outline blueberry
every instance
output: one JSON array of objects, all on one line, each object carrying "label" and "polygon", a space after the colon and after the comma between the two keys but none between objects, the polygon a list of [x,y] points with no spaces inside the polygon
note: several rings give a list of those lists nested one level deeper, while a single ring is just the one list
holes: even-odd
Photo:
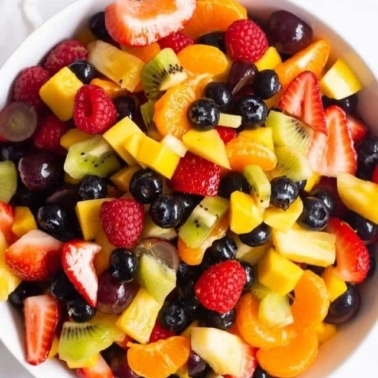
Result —
[{"label": "blueberry", "polygon": [[78,188],[78,194],[81,200],[87,200],[105,198],[107,194],[107,182],[105,178],[94,175],[86,175],[81,181]]},{"label": "blueberry", "polygon": [[366,242],[374,240],[378,234],[378,224],[375,223],[369,220],[354,212],[350,212],[347,217],[347,220],[351,227],[355,230],[357,234],[362,240]]},{"label": "blueberry", "polygon": [[243,288],[243,292],[249,292],[252,286],[255,281],[255,274],[254,267],[249,263],[247,261],[239,260],[240,265],[242,266],[246,274],[246,282]]},{"label": "blueberry", "polygon": [[275,206],[283,209],[287,210],[292,203],[298,198],[299,192],[298,188],[295,182],[289,178],[285,176],[281,176],[271,180],[271,192],[270,203]]},{"label": "blueberry", "polygon": [[91,81],[97,76],[97,72],[93,65],[92,65],[88,62],[84,60],[77,60],[68,65],[68,68],[75,74],[77,78],[85,84],[90,84]]},{"label": "blueberry", "polygon": [[226,84],[222,82],[217,82],[213,81],[206,85],[204,92],[205,96],[213,100],[218,106],[221,112],[227,112],[231,105],[233,98],[232,93]]},{"label": "blueberry", "polygon": [[94,35],[99,39],[103,40],[107,40],[111,39],[111,38],[107,30],[105,23],[105,13],[104,11],[100,11],[92,16],[89,21],[89,28],[93,35]]},{"label": "blueberry", "polygon": [[184,223],[197,205],[200,203],[203,198],[202,196],[201,196],[179,192],[171,194],[180,201],[183,209],[182,219],[180,225]]},{"label": "blueberry", "polygon": [[74,321],[79,322],[84,322],[88,321],[93,318],[96,314],[96,309],[87,304],[85,300],[82,297],[78,296],[77,297],[71,300],[67,303],[67,312],[68,314]]},{"label": "blueberry", "polygon": [[166,302],[163,307],[159,315],[161,325],[165,328],[174,332],[180,332],[187,326],[189,321],[189,317],[187,311],[188,311],[184,304],[180,301],[175,301],[173,302]]},{"label": "blueberry", "polygon": [[109,260],[109,272],[111,273],[112,277],[119,281],[125,282],[129,282],[135,279],[137,274],[138,266],[138,259],[136,255],[131,251],[125,248],[116,248],[111,252]]},{"label": "blueberry", "polygon": [[70,301],[77,296],[77,292],[75,288],[64,272],[65,271],[60,271],[55,274],[51,281],[50,290],[51,294],[58,299],[64,302]]},{"label": "blueberry", "polygon": [[328,208],[322,200],[318,198],[309,196],[302,199],[303,205],[303,210],[301,214],[298,219],[298,224],[305,228],[318,231],[323,230],[326,226],[328,222],[330,217]]},{"label": "blueberry", "polygon": [[42,229],[47,233],[55,237],[60,238],[64,233],[69,226],[69,219],[68,215],[67,210],[64,206],[51,204],[45,205],[39,208],[37,214],[37,220],[38,226]]},{"label": "blueberry", "polygon": [[281,89],[281,85],[277,73],[273,70],[268,69],[258,72],[254,80],[253,85],[254,93],[258,96],[263,99],[268,99],[272,97]]},{"label": "blueberry", "polygon": [[133,197],[139,202],[143,204],[149,204],[159,197],[158,196],[162,194],[163,190],[163,181],[160,175],[153,171],[149,169],[143,169],[134,173],[130,181],[129,190]]},{"label": "blueberry", "polygon": [[362,166],[374,167],[378,162],[378,136],[368,136],[361,141],[357,147],[357,151],[358,161]]},{"label": "blueberry", "polygon": [[39,283],[35,282],[23,281],[16,287],[14,291],[9,294],[8,300],[13,307],[19,310],[22,310],[24,306],[24,301],[26,298],[43,294],[43,289]]},{"label": "blueberry", "polygon": [[187,277],[186,281],[182,280],[178,280],[177,287],[179,296],[182,302],[188,307],[194,308],[198,306],[200,303],[194,292],[194,285],[197,279],[196,277]]},{"label": "blueberry", "polygon": [[263,100],[259,96],[255,95],[248,95],[238,99],[234,106],[234,112],[242,117],[242,127],[246,129],[252,129],[257,128],[263,125],[267,117],[268,112],[267,107]]},{"label": "blueberry", "polygon": [[197,43],[202,44],[208,45],[216,47],[225,53],[226,53],[226,49],[224,37],[225,36],[225,32],[212,32],[200,36],[197,41]]},{"label": "blueberry", "polygon": [[307,180],[303,180],[299,181],[296,181],[296,186],[297,184],[298,190],[299,192],[303,191],[306,186],[307,182]]},{"label": "blueberry", "polygon": [[1,143],[0,146],[0,161],[11,161],[16,164],[18,164],[19,160],[29,151],[30,147],[27,143],[24,143],[21,142],[17,143]]},{"label": "blueberry", "polygon": [[272,376],[259,366],[257,366],[254,372],[252,377],[250,378],[271,378]]},{"label": "blueberry", "polygon": [[218,106],[214,100],[207,98],[201,98],[196,100],[190,105],[188,109],[187,114],[188,119],[193,127],[198,130],[203,131],[211,130],[218,124],[220,115],[220,110]]},{"label": "blueberry", "polygon": [[204,326],[209,327],[217,328],[222,330],[226,330],[230,328],[234,325],[236,316],[235,310],[233,309],[228,312],[221,314],[217,312],[204,309],[202,315],[202,320],[204,324]]},{"label": "blueberry", "polygon": [[240,191],[249,194],[251,190],[250,186],[247,180],[244,175],[240,172],[233,171],[228,173],[221,178],[218,190],[218,195],[225,198],[229,199],[231,195],[234,191]]},{"label": "blueberry", "polygon": [[357,94],[354,94],[338,100],[330,98],[324,95],[323,94],[322,99],[323,107],[326,108],[332,105],[336,105],[340,107],[347,113],[353,114],[356,113],[358,104],[358,98]]},{"label": "blueberry", "polygon": [[131,119],[135,119],[137,108],[135,98],[129,95],[122,95],[124,96],[119,96],[114,99],[113,102],[116,108],[118,117],[118,121],[126,117],[128,117]]},{"label": "blueberry", "polygon": [[324,188],[317,188],[310,192],[311,196],[319,199],[324,203],[328,210],[330,215],[331,215],[335,212],[337,204],[337,202],[335,194],[331,192],[331,191]]},{"label": "blueberry", "polygon": [[162,194],[155,200],[151,204],[149,209],[149,213],[152,220],[157,225],[162,228],[169,228],[178,226],[181,222],[184,213],[183,206],[180,200],[172,195],[168,194]]},{"label": "blueberry", "polygon": [[245,244],[252,247],[256,247],[265,244],[270,240],[271,236],[271,227],[264,223],[261,223],[260,225],[256,227],[251,231],[249,233],[239,234],[240,241]]},{"label": "blueberry", "polygon": [[210,262],[210,264],[214,264],[220,262],[236,258],[237,246],[234,240],[230,237],[226,235],[222,238],[214,241],[212,245],[206,250],[204,258]]}]

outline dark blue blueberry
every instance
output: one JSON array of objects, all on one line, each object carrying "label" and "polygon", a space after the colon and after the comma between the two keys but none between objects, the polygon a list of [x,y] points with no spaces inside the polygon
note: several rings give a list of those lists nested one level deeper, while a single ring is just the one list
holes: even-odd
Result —
[{"label": "dark blue blueberry", "polygon": [[147,204],[151,203],[161,195],[163,191],[163,181],[160,175],[153,171],[149,169],[142,169],[134,173],[130,181],[129,190],[133,197],[139,202],[143,204]]},{"label": "dark blue blueberry", "polygon": [[213,100],[218,106],[221,112],[226,112],[230,109],[233,98],[232,93],[226,83],[221,82],[217,82],[213,81],[206,85],[204,92],[205,96]]},{"label": "dark blue blueberry", "polygon": [[42,206],[38,209],[37,216],[37,223],[39,227],[47,233],[51,235],[60,239],[61,237],[71,225],[70,225],[68,213],[66,207],[59,205],[50,204]]},{"label": "dark blue blueberry", "polygon": [[175,301],[171,302],[166,302],[160,312],[159,317],[162,326],[165,328],[174,332],[181,332],[188,325],[189,321],[188,307],[185,306],[183,302],[179,301]]},{"label": "dark blue blueberry", "polygon": [[203,198],[202,196],[178,192],[172,194],[175,198],[179,199],[182,205],[183,211],[181,223],[180,225],[184,223],[190,215],[196,206],[200,203]]},{"label": "dark blue blueberry", "polygon": [[323,107],[326,108],[332,105],[336,105],[340,107],[347,113],[351,114],[355,114],[357,110],[358,102],[358,98],[357,94],[354,94],[347,97],[338,100],[330,98],[324,95],[323,94],[322,99]]},{"label": "dark blue blueberry", "polygon": [[253,266],[249,263],[247,261],[239,260],[240,265],[242,266],[246,274],[246,282],[243,289],[243,292],[249,292],[252,286],[255,281],[255,271]]},{"label": "dark blue blueberry", "polygon": [[281,176],[271,180],[271,192],[270,203],[275,206],[284,210],[288,209],[291,204],[298,198],[299,192],[298,188],[295,182],[289,178],[285,176]]},{"label": "dark blue blueberry", "polygon": [[197,43],[202,44],[208,45],[216,47],[225,53],[226,53],[226,49],[224,37],[225,36],[225,32],[212,32],[200,36],[197,40]]},{"label": "dark blue blueberry", "polygon": [[20,143],[1,143],[0,146],[0,160],[3,161],[11,161],[15,163],[16,164],[18,164],[19,160],[30,150],[30,146],[26,143],[18,142]]},{"label": "dark blue blueberry", "polygon": [[51,280],[50,291],[53,296],[62,301],[65,302],[69,301],[75,298],[78,294],[73,285],[64,272],[65,271],[60,271],[55,274]]},{"label": "dark blue blueberry", "polygon": [[86,302],[81,296],[77,296],[77,297],[67,302],[67,312],[70,317],[76,322],[84,322],[88,321],[93,318],[96,314],[96,308],[92,307],[86,303]]},{"label": "dark blue blueberry", "polygon": [[207,98],[201,98],[196,100],[190,105],[188,109],[187,114],[188,119],[193,127],[198,130],[203,131],[211,130],[218,124],[220,115],[220,111],[219,107],[213,99]]},{"label": "dark blue blueberry", "polygon": [[126,117],[128,117],[131,119],[135,119],[137,108],[136,102],[134,97],[129,95],[122,95],[124,96],[119,96],[114,99],[113,102],[116,108],[118,117],[118,121]]},{"label": "dark blue blueberry", "polygon": [[347,220],[351,227],[355,230],[357,234],[363,241],[368,242],[373,240],[377,238],[378,232],[378,224],[375,223],[369,220],[354,212],[350,212],[347,216]]},{"label": "dark blue blueberry", "polygon": [[326,226],[329,220],[330,216],[329,211],[327,207],[321,199],[314,197],[309,196],[302,199],[303,205],[303,210],[301,214],[298,219],[298,224],[305,228],[318,231],[323,230]]},{"label": "dark blue blueberry", "polygon": [[226,235],[222,238],[214,241],[212,245],[206,250],[204,258],[211,264],[219,263],[220,262],[234,259],[236,256],[237,246],[234,240],[230,237]]},{"label": "dark blue blueberry", "polygon": [[263,369],[259,366],[257,366],[252,377],[250,378],[271,378],[271,375],[268,373]]},{"label": "dark blue blueberry", "polygon": [[240,241],[245,244],[252,247],[256,247],[267,243],[271,238],[271,227],[264,223],[261,223],[260,225],[256,227],[251,231],[249,233],[239,234]]},{"label": "dark blue blueberry", "polygon": [[109,260],[109,271],[113,278],[119,281],[125,282],[129,282],[135,279],[138,269],[138,259],[136,255],[131,251],[125,248],[116,248],[111,252]]},{"label": "dark blue blueberry", "polygon": [[105,23],[105,13],[104,11],[100,11],[92,16],[89,21],[89,28],[93,35],[94,35],[99,39],[103,40],[107,40],[111,39],[111,38],[107,30]]},{"label": "dark blue blueberry", "polygon": [[73,62],[67,67],[76,75],[77,78],[85,84],[90,84],[91,81],[97,76],[97,72],[95,68],[88,62],[84,60],[77,60]]},{"label": "dark blue blueberry", "polygon": [[204,326],[209,327],[217,328],[222,330],[226,330],[230,328],[234,325],[236,316],[235,310],[233,309],[228,312],[221,314],[217,312],[203,309],[201,316],[201,322]]},{"label": "dark blue blueberry", "polygon": [[78,188],[78,195],[81,200],[89,200],[96,199],[105,198],[107,194],[107,181],[105,178],[94,175],[86,175],[81,181]]},{"label": "dark blue blueberry", "polygon": [[221,179],[218,190],[218,195],[225,198],[229,199],[231,195],[234,191],[240,191],[249,194],[251,190],[250,186],[247,180],[244,175],[240,172],[232,171],[223,176]]},{"label": "dark blue blueberry", "polygon": [[257,128],[263,125],[267,117],[268,111],[267,107],[263,100],[259,96],[255,95],[248,95],[238,99],[234,106],[234,112],[242,117],[242,128],[247,129],[252,129]]},{"label": "dark blue blueberry", "polygon": [[296,184],[298,188],[299,192],[303,191],[307,183],[307,180],[303,180],[299,181],[296,181]]},{"label": "dark blue blueberry", "polygon": [[331,191],[324,188],[316,188],[310,192],[310,196],[315,197],[321,200],[327,208],[329,212],[330,216],[335,212],[337,204],[337,200],[334,193],[331,192]]},{"label": "dark blue blueberry", "polygon": [[176,197],[172,195],[168,194],[162,194],[155,200],[151,204],[149,208],[149,213],[152,220],[155,224],[162,228],[169,228],[178,226],[181,223],[184,211],[183,206],[180,200]]},{"label": "dark blue blueberry", "polygon": [[268,99],[274,96],[281,89],[281,85],[277,74],[274,70],[266,69],[258,72],[252,84],[254,92],[256,95],[263,99]]}]

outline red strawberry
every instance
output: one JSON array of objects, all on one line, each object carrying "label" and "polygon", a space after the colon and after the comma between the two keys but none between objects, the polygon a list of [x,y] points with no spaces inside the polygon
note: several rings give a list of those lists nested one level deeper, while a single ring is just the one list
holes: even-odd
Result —
[{"label": "red strawberry", "polygon": [[370,260],[369,253],[366,246],[349,225],[338,218],[331,218],[328,223],[326,230],[336,236],[336,265],[335,274],[344,281],[352,283],[360,283],[365,280],[369,270],[370,264]]},{"label": "red strawberry", "polygon": [[378,165],[376,165],[373,172],[371,181],[377,184],[378,184]]},{"label": "red strawberry", "polygon": [[348,114],[345,116],[347,117],[347,121],[348,127],[350,131],[353,142],[356,144],[362,140],[368,132],[368,127],[359,119],[355,117]]},{"label": "red strawberry", "polygon": [[225,144],[232,140],[232,139],[236,138],[238,134],[237,133],[235,129],[228,127],[216,126],[215,128],[218,133]]},{"label": "red strawberry", "polygon": [[188,151],[180,161],[169,183],[170,188],[175,191],[206,196],[213,196],[217,195],[220,179],[220,174],[221,170],[219,166],[211,162],[189,152]]},{"label": "red strawberry", "polygon": [[83,85],[77,92],[75,96],[73,114],[73,120],[78,129],[91,134],[96,134],[103,133],[116,123],[117,117],[117,110],[110,97],[102,88],[95,85]]},{"label": "red strawberry", "polygon": [[167,48],[171,48],[176,54],[180,51],[185,47],[193,44],[194,42],[192,38],[179,31],[172,33],[165,37],[160,39],[158,42],[161,49]]},{"label": "red strawberry", "polygon": [[100,214],[100,219],[102,227],[107,237],[112,244],[118,247],[123,247],[128,248],[133,246],[137,241],[143,229],[144,215],[144,209],[142,205],[133,199],[120,198],[105,202],[101,205]]},{"label": "red strawberry", "polygon": [[74,240],[64,243],[61,256],[63,269],[65,273],[75,288],[91,307],[95,307],[97,303],[98,279],[93,264],[94,255],[100,251],[101,247],[96,243],[80,240]]},{"label": "red strawberry", "polygon": [[194,286],[194,290],[197,297],[203,306],[208,309],[222,314],[228,312],[234,308],[240,297],[246,281],[246,274],[241,264],[234,260],[228,260],[215,265],[210,266],[198,279]]},{"label": "red strawberry", "polygon": [[76,369],[76,373],[78,378],[115,378],[115,377],[110,367],[105,360],[100,354],[97,361],[97,362],[94,366],[90,367]]},{"label": "red strawberry", "polygon": [[69,124],[60,120],[53,114],[49,114],[42,118],[38,127],[33,137],[33,143],[36,148],[46,150],[61,155],[67,152],[60,144],[60,138],[67,132],[70,127]]},{"label": "red strawberry", "polygon": [[310,71],[304,71],[291,81],[285,90],[282,97],[279,102],[278,107],[286,113],[299,119],[316,131],[327,134],[327,130],[319,85],[319,82],[315,74]]},{"label": "red strawberry", "polygon": [[153,342],[169,338],[170,337],[175,335],[175,332],[168,330],[162,327],[162,325],[158,322],[156,322],[150,336],[149,342]]},{"label": "red strawberry", "polygon": [[242,19],[233,22],[227,30],[225,34],[225,43],[227,52],[230,58],[234,61],[241,60],[255,62],[261,58],[268,48],[268,41],[266,36],[261,27],[251,20],[246,20]]},{"label": "red strawberry", "polygon": [[40,230],[31,230],[11,245],[5,252],[5,258],[6,262],[16,276],[23,280],[30,281],[41,281],[50,279],[61,267],[61,252],[63,243],[46,233]]},{"label": "red strawberry", "polygon": [[145,46],[143,45],[148,45],[181,29],[183,25],[192,15],[196,4],[195,0],[143,0],[143,2],[139,2],[137,7],[130,5],[130,1],[116,0],[105,9],[105,19],[106,27],[111,37],[120,44]]},{"label": "red strawberry", "polygon": [[21,72],[16,79],[14,84],[12,97],[14,101],[18,101],[27,103],[34,106],[38,109],[41,109],[44,105],[44,104],[39,94],[40,89],[50,76],[49,72],[40,66],[32,66],[21,71]]},{"label": "red strawberry", "polygon": [[14,221],[14,210],[12,206],[6,203],[0,201],[0,229],[1,233],[3,233],[6,239],[8,244],[12,244],[16,239],[16,237],[13,232],[12,228]]},{"label": "red strawberry", "polygon": [[48,54],[44,62],[43,66],[52,76],[56,73],[61,69],[66,66],[72,63],[76,60],[87,60],[88,52],[86,48],[80,41],[73,39],[69,39],[63,41],[53,48]]},{"label": "red strawberry", "polygon": [[[357,156],[354,148],[352,139],[348,128],[346,114],[340,107],[334,105],[327,108],[325,112],[326,123],[328,130],[328,135],[324,140],[324,137],[315,134],[314,139],[319,138],[320,142],[317,147],[322,150],[320,159],[312,165],[313,170],[322,175],[330,177],[335,177],[340,173],[348,173],[353,174],[356,172],[357,164]],[[310,155],[313,153],[314,141],[310,149]]]},{"label": "red strawberry", "polygon": [[247,344],[245,344],[242,362],[243,363],[242,370],[241,368],[242,372],[241,374],[237,376],[227,375],[223,376],[226,378],[249,378],[253,377],[257,366],[256,353],[256,349],[251,346]]},{"label": "red strawberry", "polygon": [[60,310],[58,301],[50,295],[46,294],[44,295],[32,296],[25,299],[24,302],[24,319],[26,346],[26,359],[29,364],[34,365],[38,365],[46,360],[50,351],[60,315]]}]

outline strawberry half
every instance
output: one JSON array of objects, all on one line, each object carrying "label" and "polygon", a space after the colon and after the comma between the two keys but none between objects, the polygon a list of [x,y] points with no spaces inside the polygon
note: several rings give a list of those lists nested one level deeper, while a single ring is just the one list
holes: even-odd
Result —
[{"label": "strawberry half", "polygon": [[50,279],[61,267],[61,253],[63,243],[46,233],[40,230],[31,230],[15,242],[9,246],[5,253],[5,258],[6,262],[16,276],[22,280],[31,281],[41,281]]},{"label": "strawberry half", "polygon": [[93,367],[89,367],[76,369],[76,373],[78,378],[114,378],[114,376],[110,367],[106,362],[104,358],[100,355],[99,356],[97,362]]},{"label": "strawberry half", "polygon": [[181,29],[186,21],[188,21],[193,14],[196,4],[196,0],[145,0],[141,1],[135,0],[116,0],[105,9],[105,19],[106,27],[111,37],[120,44],[141,46],[148,45]]},{"label": "strawberry half", "polygon": [[352,283],[360,283],[364,281],[369,270],[370,262],[369,253],[366,246],[349,225],[338,218],[331,218],[327,226],[327,231],[335,235],[336,235],[336,265],[335,274],[344,281]]},{"label": "strawberry half", "polygon": [[368,133],[368,129],[366,125],[359,119],[355,117],[348,114],[347,115],[347,122],[348,128],[350,131],[353,142],[356,144],[362,140],[366,135]]},{"label": "strawberry half", "polygon": [[324,115],[324,111],[321,98],[319,83],[318,79],[315,74],[310,71],[304,71],[291,81],[285,90],[277,106],[286,113],[299,119],[314,130],[327,135],[327,128]]},{"label": "strawberry half", "polygon": [[26,361],[32,365],[38,365],[46,360],[50,351],[60,316],[60,308],[57,300],[51,296],[46,294],[46,295],[33,296],[29,297],[24,300],[24,319],[25,327],[26,349]]},{"label": "strawberry half", "polygon": [[83,297],[90,306],[95,307],[97,303],[98,279],[93,264],[94,255],[99,252],[101,248],[98,244],[81,240],[74,240],[64,243],[62,251],[62,262],[63,268],[67,276],[81,296]]},{"label": "strawberry half", "polygon": [[0,201],[0,230],[4,235],[8,243],[11,244],[16,240],[16,236],[14,234],[12,230],[12,228],[14,221],[14,209],[8,204]]}]

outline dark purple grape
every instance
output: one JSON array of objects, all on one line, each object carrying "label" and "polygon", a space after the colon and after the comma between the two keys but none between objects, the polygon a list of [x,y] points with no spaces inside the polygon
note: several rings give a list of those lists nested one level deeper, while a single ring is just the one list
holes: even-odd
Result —
[{"label": "dark purple grape", "polygon": [[58,187],[62,185],[64,174],[62,160],[47,151],[36,151],[32,154],[29,154],[21,158],[18,165],[18,171],[19,171],[21,180],[25,187],[31,190],[38,190],[53,189],[54,187]]},{"label": "dark purple grape", "polygon": [[114,279],[108,271],[103,272],[99,278],[97,300],[97,309],[102,312],[108,314],[119,314],[125,310],[129,305],[134,298],[139,288],[138,284],[136,280],[129,282],[120,282]]},{"label": "dark purple grape", "polygon": [[188,363],[187,361],[188,371],[188,375],[191,377],[197,377],[201,375],[206,369],[207,367],[207,363],[197,354],[192,351],[189,356]]},{"label": "dark purple grape", "polygon": [[235,61],[232,65],[227,78],[227,83],[229,87],[233,94],[237,93],[240,89],[247,85],[252,84],[258,72],[257,68],[254,63],[245,61]]},{"label": "dark purple grape", "polygon": [[9,141],[14,142],[18,142],[23,141],[30,137],[34,132],[36,128],[37,124],[37,115],[36,111],[33,106],[22,102],[13,102],[6,105],[0,113],[0,135]]},{"label": "dark purple grape", "polygon": [[292,55],[305,48],[311,43],[313,34],[312,28],[300,18],[287,11],[281,10],[272,13],[267,22],[267,32],[274,45],[280,53]]},{"label": "dark purple grape", "polygon": [[126,354],[124,351],[123,353],[115,356],[111,359],[110,363],[110,367],[114,375],[114,377],[119,378],[139,378],[140,376],[133,371],[131,369],[127,361]]},{"label": "dark purple grape", "polygon": [[76,187],[74,186],[64,186],[49,196],[46,200],[46,204],[50,204],[59,205],[63,206],[67,208],[74,208],[78,200],[78,192]]},{"label": "dark purple grape", "polygon": [[16,164],[18,164],[19,160],[29,151],[30,147],[27,143],[23,143],[19,142],[20,143],[2,143],[0,146],[0,160],[3,161],[11,161],[15,163]]}]

